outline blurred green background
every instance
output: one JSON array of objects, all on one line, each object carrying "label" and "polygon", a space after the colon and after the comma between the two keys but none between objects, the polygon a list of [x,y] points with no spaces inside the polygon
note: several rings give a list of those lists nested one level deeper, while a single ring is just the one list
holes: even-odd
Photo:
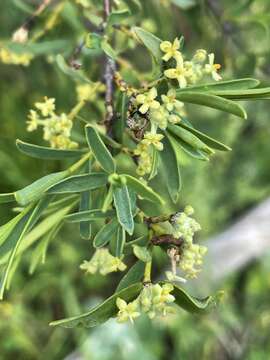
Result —
[{"label": "blurred green background", "polygon": [[[238,271],[218,286],[227,293],[224,303],[211,314],[195,318],[181,310],[169,319],[151,322],[143,318],[134,325],[117,325],[113,320],[95,330],[50,328],[48,324],[51,320],[79,313],[112,293],[119,279],[119,274],[106,278],[98,276],[88,277],[83,275],[78,266],[85,258],[89,258],[90,245],[79,237],[77,229],[71,226],[65,226],[58,237],[51,243],[46,262],[30,277],[29,270],[30,251],[26,253],[14,277],[13,284],[4,301],[0,303],[0,359],[63,359],[67,356],[71,359],[108,360],[137,359],[233,359],[265,360],[270,358],[270,289],[269,266],[270,254]],[[269,102],[245,103],[249,120],[243,121],[227,114],[195,107],[188,107],[188,118],[200,129],[208,132],[233,148],[232,153],[216,154],[210,163],[203,163],[185,158],[182,167],[183,186],[181,201],[192,204],[196,211],[196,217],[202,226],[201,239],[217,234],[228,227],[248,210],[269,196],[270,184],[270,145]],[[136,20],[137,24],[165,39],[172,40],[181,34],[185,36],[185,52],[191,55],[197,48],[203,48],[216,54],[218,62],[222,64],[222,74],[225,79],[244,77],[256,77],[265,85],[270,85],[270,44],[269,40],[270,22],[270,0],[184,0],[143,0],[144,16]],[[1,192],[11,192],[50,172],[60,170],[63,164],[59,162],[43,162],[24,156],[17,151],[15,145],[16,138],[35,143],[42,142],[40,133],[27,133],[25,123],[27,114],[33,103],[44,96],[55,97],[59,110],[68,111],[76,102],[75,84],[59,70],[53,60],[53,56],[41,56],[34,59],[29,67],[0,64],[0,186]],[[74,1],[67,1],[54,28],[40,40],[68,39],[71,50],[83,36],[82,15],[74,7]],[[39,1],[2,0],[0,4],[0,43],[10,38],[14,30],[19,27]],[[142,51],[132,51],[132,62],[139,71],[147,71]],[[0,206],[0,225],[4,224],[13,214],[12,207]],[[99,73],[97,60],[89,58],[86,62],[92,77],[98,79]],[[157,254],[158,273],[165,267],[164,258]],[[97,118],[98,110],[89,108],[84,116]],[[41,28],[51,11],[46,11],[36,26]],[[100,1],[91,1],[95,6],[100,7]],[[61,51],[64,55],[69,52],[68,48]]]}]

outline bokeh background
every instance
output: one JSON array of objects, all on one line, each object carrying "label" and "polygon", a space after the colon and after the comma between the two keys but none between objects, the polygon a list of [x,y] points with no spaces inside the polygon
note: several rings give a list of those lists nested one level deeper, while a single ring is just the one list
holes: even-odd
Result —
[{"label": "bokeh background", "polygon": [[[113,320],[96,329],[55,329],[48,326],[51,320],[80,313],[113,292],[120,277],[84,276],[79,269],[79,264],[90,255],[90,244],[79,238],[77,228],[65,226],[58,237],[50,244],[46,263],[38,267],[34,275],[28,275],[32,249],[25,254],[14,276],[12,286],[4,301],[0,303],[0,359],[49,359],[130,360],[140,358],[145,360],[182,359],[232,359],[265,360],[270,358],[270,264],[270,251],[265,249],[262,256],[249,258],[228,276],[221,277],[218,283],[212,284],[197,283],[192,285],[196,292],[200,292],[198,287],[208,285],[212,291],[223,288],[226,294],[224,301],[215,311],[202,317],[192,316],[181,310],[169,319],[151,322],[144,317],[133,325],[119,325]],[[212,110],[193,107],[188,108],[189,119],[200,129],[219,139],[233,148],[232,153],[217,153],[209,163],[183,158],[182,171],[183,185],[181,202],[192,204],[196,211],[196,216],[202,227],[199,240],[213,239],[268,197],[270,192],[270,124],[269,117],[270,105],[268,101],[244,103],[248,113],[246,121]],[[256,77],[266,86],[270,84],[270,5],[269,0],[142,0],[144,14],[135,22],[163,39],[173,40],[178,35],[185,35],[185,52],[189,55],[199,48],[214,52],[222,68],[222,76],[226,79],[245,77]],[[74,1],[66,1],[52,30],[45,33],[39,41],[58,40],[68,40],[66,46],[36,57],[28,67],[11,65],[0,63],[0,192],[11,192],[50,172],[59,171],[64,166],[59,162],[43,162],[23,156],[16,149],[15,138],[35,143],[42,143],[41,133],[27,133],[25,121],[29,110],[35,102],[44,96],[55,97],[58,108],[67,112],[75,103],[76,95],[74,82],[60,71],[54,60],[55,53],[68,54],[85,33],[83,14],[75,8]],[[23,22],[40,1],[28,0],[0,0],[0,47]],[[124,54],[140,73],[148,72],[150,62],[145,61],[145,50],[141,49]],[[100,77],[99,58],[85,56],[90,75],[94,79]],[[14,215],[11,206],[0,206],[0,226]],[[41,30],[53,9],[46,11],[39,19],[33,32]],[[157,275],[166,267],[165,257],[157,253]],[[100,104],[85,111],[86,116],[98,119]],[[100,8],[101,1],[90,1],[93,7]],[[137,71],[129,75],[136,78]],[[264,236],[270,240],[270,232]],[[242,250],[237,247],[230,252]]]}]

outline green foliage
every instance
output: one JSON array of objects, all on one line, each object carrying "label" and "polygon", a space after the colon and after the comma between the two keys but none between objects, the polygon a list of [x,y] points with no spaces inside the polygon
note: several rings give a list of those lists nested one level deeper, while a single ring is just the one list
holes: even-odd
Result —
[{"label": "green foliage", "polygon": [[[60,13],[55,12],[58,6],[50,7],[37,19],[27,44],[19,44],[1,39],[1,45],[18,56],[28,52],[33,58],[30,67],[20,69],[13,65],[3,65],[0,71],[3,78],[1,101],[3,112],[1,131],[4,140],[0,145],[0,160],[2,168],[0,201],[1,209],[0,250],[3,277],[1,293],[13,283],[14,289],[22,288],[26,304],[22,311],[20,328],[31,318],[33,328],[41,327],[26,310],[28,305],[41,311],[43,325],[55,317],[72,316],[81,312],[75,299],[79,297],[81,304],[89,292],[106,297],[117,288],[116,295],[108,299],[109,306],[82,316],[84,325],[95,326],[117,315],[116,297],[131,301],[140,293],[145,276],[145,263],[139,260],[134,265],[133,249],[146,250],[154,260],[152,278],[157,277],[169,260],[165,253],[156,257],[151,238],[168,233],[170,218],[188,203],[194,203],[204,234],[215,232],[237,214],[264,197],[269,192],[268,159],[265,155],[269,151],[267,105],[256,101],[269,99],[268,77],[266,69],[269,50],[259,44],[244,47],[228,46],[225,52],[223,41],[247,42],[245,29],[252,25],[252,29],[266,32],[268,25],[263,13],[267,14],[268,5],[261,1],[260,6],[265,9],[259,15],[256,3],[243,1],[236,5],[230,0],[221,20],[235,23],[238,33],[221,37],[218,26],[199,2],[187,1],[141,2],[137,0],[121,1],[119,7],[113,7],[104,32],[101,25],[102,3],[91,0],[89,9],[74,2],[66,2]],[[186,48],[181,37],[181,51],[189,53],[192,49],[208,46],[216,52],[221,63],[226,65],[224,77],[240,79],[211,83],[207,80],[179,89],[177,82],[164,77],[164,70],[175,65],[162,60],[164,53],[160,50],[161,39],[170,41],[186,31]],[[165,136],[161,140],[163,151],[147,144],[152,161],[150,172],[142,176],[135,172],[139,157],[134,151],[147,131],[151,131],[149,119],[139,112],[134,97],[147,92],[154,87],[158,88],[157,102],[171,87],[176,89],[178,99],[185,103],[187,115],[173,114],[181,117],[181,122],[157,129],[157,134]],[[26,135],[22,119],[35,101],[39,101],[44,94],[59,99],[59,109],[71,109],[73,126],[71,136],[78,144],[78,148],[53,148],[37,139],[40,133]],[[124,259],[129,268],[118,285],[117,276],[109,280],[93,276],[93,283],[79,273],[79,264],[96,244],[108,247],[114,257]],[[112,125],[106,123],[109,104],[104,102],[106,87],[93,92],[75,112],[76,104],[74,86],[89,85],[93,88],[106,76],[103,65],[109,58],[116,61],[120,77],[115,77],[113,98],[114,114]],[[20,1],[0,5],[8,8],[11,15],[3,20],[3,33],[8,39],[20,21],[21,11],[33,12],[33,7]],[[210,296],[201,302],[176,285],[173,294],[177,305],[191,312],[196,312],[216,302]],[[7,332],[3,322],[3,337],[17,333],[23,339],[18,347],[25,352],[27,358],[37,358],[35,346],[39,347],[39,337],[48,340],[49,330],[37,331],[31,346],[22,332],[14,329]],[[58,340],[51,339],[46,351],[53,358],[61,358],[74,347],[70,344],[62,345],[62,354],[57,354],[55,343],[63,344],[66,334],[59,330]],[[154,231],[150,222],[159,216],[160,234]],[[125,296],[126,287],[133,286],[139,288],[134,296]],[[78,319],[61,321],[52,325],[78,325]],[[146,56],[147,50],[154,60],[154,73],[149,71],[150,67]],[[231,122],[231,114],[243,118],[249,117],[246,122]],[[3,356],[16,356],[16,349],[3,350]],[[50,273],[51,280],[42,282],[37,280],[44,273]],[[48,302],[61,307],[60,311],[51,311]],[[36,276],[29,280],[25,274],[26,267]],[[26,140],[15,142],[22,155],[16,152],[14,140],[18,137]],[[90,31],[81,23],[89,21],[94,29]],[[245,109],[235,101],[252,100],[251,104],[243,103]],[[41,289],[46,292],[49,287],[48,299],[43,299]],[[73,339],[83,338],[78,333],[71,332]],[[263,80],[261,86],[259,81],[250,77],[255,74]],[[35,297],[41,299],[40,305],[32,304]],[[187,357],[199,357],[191,349]],[[130,127],[130,119],[135,119],[135,128]],[[11,84],[11,78],[16,80],[16,89]],[[212,161],[195,163],[195,159]],[[233,152],[223,155],[220,151],[229,151]],[[88,242],[79,240],[79,234]],[[229,147],[215,138],[222,139]],[[55,15],[58,22],[52,23]],[[9,295],[12,302],[13,291]],[[63,289],[59,284],[63,280]]]}]

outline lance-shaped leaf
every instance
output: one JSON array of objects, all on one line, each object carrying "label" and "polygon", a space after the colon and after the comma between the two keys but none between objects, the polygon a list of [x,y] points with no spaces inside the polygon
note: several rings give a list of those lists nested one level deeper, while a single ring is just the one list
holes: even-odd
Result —
[{"label": "lance-shaped leaf", "polygon": [[214,149],[222,151],[231,151],[231,148],[224,144],[212,138],[196,129],[181,122],[179,125],[193,134],[198,138],[204,142],[205,144]]},{"label": "lance-shaped leaf", "polygon": [[5,45],[6,46],[13,52],[17,53],[18,54],[29,53],[33,54],[37,56],[45,54],[49,54],[62,52],[65,48],[66,51],[70,46],[68,41],[66,40],[50,40],[52,41],[34,42],[29,42],[22,44],[17,42],[9,41],[11,42],[6,42]]},{"label": "lance-shaped leaf", "polygon": [[0,194],[0,204],[12,202],[16,201],[14,193],[3,193],[5,194]]},{"label": "lance-shaped leaf", "polygon": [[115,171],[115,163],[113,158],[110,152],[109,151],[106,147],[98,133],[92,126],[88,125],[85,128],[87,141],[89,146],[93,153],[96,159],[104,170],[109,173],[114,173]]},{"label": "lance-shaped leaf", "polygon": [[210,155],[213,153],[213,150],[211,149],[203,142],[196,136],[192,133],[184,128],[179,126],[170,124],[168,127],[169,132],[174,135],[178,140],[178,138],[180,139],[191,146],[193,148],[197,150],[200,150]]},{"label": "lance-shaped leaf", "polygon": [[102,187],[106,185],[108,178],[105,173],[92,173],[90,174],[74,175],[63,180],[59,182],[53,186],[49,188],[47,192],[50,193],[60,194],[69,193],[81,192],[89,190],[93,190]]},{"label": "lance-shaped leaf", "polygon": [[127,17],[131,15],[131,12],[127,9],[121,9],[123,10],[113,11],[111,12],[107,20],[107,26],[113,26],[113,25],[121,23],[122,21],[127,19]]},{"label": "lance-shaped leaf", "polygon": [[104,246],[108,244],[117,233],[118,225],[119,225],[117,219],[113,219],[112,221],[108,223],[103,226],[98,232],[95,237],[93,241],[93,244],[95,248],[99,248]]},{"label": "lance-shaped leaf", "polygon": [[[80,211],[87,211],[91,210],[92,206],[92,194],[91,190],[86,191],[81,193],[80,204]],[[91,222],[87,221],[83,222],[80,222],[80,234],[83,239],[87,239],[87,240],[91,238],[91,232],[92,228]],[[91,160],[89,160],[86,167],[86,170],[90,175],[91,171],[91,166],[92,168]]]},{"label": "lance-shaped leaf", "polygon": [[120,175],[123,176],[126,180],[127,186],[131,188],[135,193],[143,198],[152,202],[157,203],[162,205],[164,204],[164,200],[150,187],[141,182],[141,181],[130,175]]},{"label": "lance-shaped leaf", "polygon": [[134,254],[137,258],[145,263],[150,262],[152,260],[152,256],[150,252],[147,248],[148,247],[137,246],[139,245],[133,245],[133,250]]},{"label": "lance-shaped leaf", "polygon": [[[178,306],[191,313],[202,313],[209,309],[210,306],[215,304],[215,299],[213,296],[209,296],[205,298],[201,299],[192,296],[188,294],[185,290],[178,286],[174,284],[173,283],[174,288],[172,292],[171,293],[175,298],[175,302]],[[162,282],[161,284],[168,283],[166,282]]]},{"label": "lance-shaped leaf", "polygon": [[249,89],[243,90],[213,90],[210,92],[216,95],[227,99],[240,100],[254,100],[261,99],[261,100],[270,98],[270,87],[269,87],[264,88]]},{"label": "lance-shaped leaf", "polygon": [[119,297],[127,302],[133,301],[139,294],[141,290],[143,285],[140,283],[136,283],[114,294],[109,298],[101,304],[95,307],[88,312],[81,315],[61,320],[55,321],[49,324],[52,326],[60,326],[70,328],[81,325],[85,327],[94,327],[101,324],[105,322],[111,318],[116,316],[119,310],[116,305],[116,299]]},{"label": "lance-shaped leaf", "polygon": [[117,232],[117,236],[113,238],[111,242],[110,243],[110,252],[116,257],[121,258],[121,257],[123,254],[124,247],[126,242],[126,233],[124,229],[122,226],[118,226]]},{"label": "lance-shaped leaf", "polygon": [[131,235],[133,234],[134,228],[134,223],[132,211],[132,207],[128,189],[126,185],[124,185],[120,187],[114,187],[113,192],[114,204],[116,209],[118,220],[122,227]]},{"label": "lance-shaped leaf", "polygon": [[191,86],[181,90],[184,91],[189,91],[189,89],[193,91],[213,92],[215,94],[216,91],[227,90],[229,91],[234,90],[240,90],[251,89],[257,87],[260,83],[261,82],[257,80],[252,78],[242,78],[244,79],[240,79],[225,81],[220,81],[206,84],[198,85]]},{"label": "lance-shaped leaf", "polygon": [[139,260],[129,269],[129,270],[120,281],[115,292],[117,293],[118,292],[132,285],[142,281],[143,277],[144,277],[145,263]]},{"label": "lance-shaped leaf", "polygon": [[216,109],[233,114],[239,117],[246,119],[247,115],[244,109],[238,104],[230,100],[214,95],[206,93],[193,91],[183,91],[179,90],[181,91],[177,91],[177,99],[183,102],[201,105]]},{"label": "lance-shaped leaf", "polygon": [[24,216],[22,218],[16,225],[13,229],[9,235],[9,239],[6,239],[12,248],[10,255],[1,280],[0,291],[0,299],[3,299],[4,292],[8,282],[9,274],[12,268],[18,250],[24,237],[29,230],[34,226],[40,217],[44,209],[48,206],[51,197],[46,197],[41,200],[35,207],[31,204],[27,209]]},{"label": "lance-shaped leaf", "polygon": [[88,151],[89,150],[73,150],[53,149],[53,148],[36,145],[24,142],[20,140],[16,140],[16,145],[19,151],[31,157],[36,158],[50,160],[59,160],[69,158],[76,158],[80,157]]},{"label": "lance-shaped leaf", "polygon": [[134,31],[137,36],[139,39],[145,46],[150,52],[157,63],[161,63],[163,54],[162,53],[160,47],[162,40],[157,37],[149,32],[139,27],[134,27]]},{"label": "lance-shaped leaf", "polygon": [[176,203],[180,195],[181,183],[180,168],[178,163],[175,149],[167,136],[165,136],[162,141],[163,141],[164,147],[160,154],[161,160],[161,170],[165,179],[167,188],[170,196],[173,202]]},{"label": "lance-shaped leaf", "polygon": [[16,201],[21,205],[24,206],[28,204],[41,198],[46,191],[52,186],[57,183],[68,175],[68,171],[63,171],[61,172],[53,173],[45,176],[37,180],[31,184],[22,189],[17,191],[14,193]]},{"label": "lance-shaped leaf", "polygon": [[195,149],[191,146],[180,139],[179,137],[177,138],[174,136],[168,133],[167,135],[173,146],[176,149],[176,153],[183,151],[190,156],[198,160],[205,161],[209,161],[208,154],[207,154],[200,150]]},{"label": "lance-shaped leaf", "polygon": [[116,214],[114,210],[109,210],[106,212],[101,211],[103,210],[97,209],[93,209],[91,210],[86,211],[82,211],[75,213],[70,214],[66,216],[65,215],[65,220],[69,222],[74,223],[81,222],[94,221],[105,218],[115,216]]}]

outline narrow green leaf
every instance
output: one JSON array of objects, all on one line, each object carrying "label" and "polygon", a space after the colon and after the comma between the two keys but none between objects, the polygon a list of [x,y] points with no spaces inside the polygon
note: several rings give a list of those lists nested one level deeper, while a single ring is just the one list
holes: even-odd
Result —
[{"label": "narrow green leaf", "polygon": [[177,99],[183,102],[201,105],[216,109],[233,114],[239,117],[246,119],[247,115],[244,109],[238,104],[230,100],[214,95],[206,93],[193,91],[177,91]]},{"label": "narrow green leaf", "polygon": [[147,200],[163,205],[164,201],[157,193],[152,190],[152,188],[147,185],[146,185],[139,180],[129,175],[120,175],[126,178],[127,184],[127,186],[131,188],[136,194]]},{"label": "narrow green leaf", "polygon": [[117,219],[113,219],[112,221],[104,225],[98,232],[95,237],[93,241],[93,245],[95,248],[99,248],[104,246],[108,244],[115,235],[116,237],[118,227],[118,223]]},{"label": "narrow green leaf", "polygon": [[[92,192],[89,190],[82,193],[81,192],[80,205],[80,211],[87,211],[91,210],[92,206]],[[92,227],[91,222],[87,221],[88,222],[80,222],[79,227],[80,225],[80,236],[84,239],[89,240],[91,237],[91,231]],[[86,167],[86,170],[90,175],[91,171],[91,166],[92,168],[91,160],[89,160]]]},{"label": "narrow green leaf", "polygon": [[119,297],[127,302],[129,302],[133,300],[137,297],[141,290],[143,285],[140,283],[136,283],[114,294],[109,298],[99,305],[94,308],[88,312],[81,315],[65,319],[52,322],[49,326],[59,326],[71,328],[81,325],[85,327],[94,327],[103,323],[110,319],[112,317],[116,316],[118,312],[118,309],[116,305],[116,299]]},{"label": "narrow green leaf", "polygon": [[63,171],[61,172],[53,173],[45,176],[37,180],[31,184],[22,189],[17,191],[14,193],[16,201],[21,205],[24,206],[32,202],[40,199],[43,195],[49,188],[63,179],[68,175],[67,171]]},{"label": "narrow green leaf", "polygon": [[66,216],[65,215],[65,220],[72,223],[94,221],[101,219],[104,219],[110,217],[117,215],[116,214],[114,210],[110,210],[106,212],[101,211],[103,210],[97,209],[91,209],[93,210],[82,211],[75,213],[70,214]]},{"label": "narrow green leaf", "polygon": [[175,137],[179,138],[183,141],[188,144],[196,150],[200,150],[210,155],[215,151],[211,149],[203,142],[196,136],[187,130],[179,126],[170,124],[168,127],[169,132],[175,136]]},{"label": "narrow green leaf", "polygon": [[127,9],[121,9],[123,10],[113,11],[111,12],[107,20],[107,26],[112,26],[116,24],[120,24],[120,23],[128,18],[131,14],[129,10]]},{"label": "narrow green leaf", "polygon": [[224,144],[212,138],[196,129],[187,125],[182,122],[178,125],[180,126],[194,134],[196,136],[205,143],[205,144],[214,149],[222,151],[231,151],[231,148]]},{"label": "narrow green leaf", "polygon": [[140,260],[145,263],[149,262],[153,259],[152,258],[151,254],[147,248],[148,247],[137,246],[139,245],[133,245],[133,251],[135,256]]},{"label": "narrow green leaf", "polygon": [[49,233],[44,236],[40,241],[33,252],[31,258],[30,266],[29,270],[29,274],[32,275],[35,271],[39,263],[45,264],[46,255],[49,244],[51,241],[56,235],[60,229],[60,227],[58,223],[57,226],[53,227],[49,232]]},{"label": "narrow green leaf", "polygon": [[29,206],[29,210],[9,235],[12,236],[14,244],[11,253],[9,257],[8,262],[3,274],[0,287],[0,299],[2,300],[7,283],[10,271],[11,271],[15,257],[23,239],[26,234],[35,224],[41,216],[43,210],[47,207],[50,200],[50,197],[46,197],[40,201],[34,208],[32,204]]},{"label": "narrow green leaf", "polygon": [[50,193],[62,194],[67,193],[81,192],[89,190],[93,190],[102,187],[106,185],[108,178],[105,173],[92,173],[90,174],[74,175],[63,180],[50,187],[47,192]]},{"label": "narrow green leaf", "polygon": [[123,254],[123,250],[126,242],[126,233],[122,226],[118,226],[117,232],[117,236],[113,238],[110,242],[110,252],[116,257],[121,258]]},{"label": "narrow green leaf", "polygon": [[210,92],[213,93],[213,94],[227,99],[238,100],[250,100],[265,99],[269,99],[270,95],[270,87],[265,88],[248,89],[244,90],[215,90]]},{"label": "narrow green leaf", "polygon": [[105,54],[111,58],[111,59],[116,60],[117,58],[117,54],[110,44],[106,41],[108,40],[103,40],[101,43],[101,47]]},{"label": "narrow green leaf", "polygon": [[111,154],[104,144],[100,137],[98,133],[92,126],[88,125],[85,128],[88,144],[94,155],[96,159],[104,170],[109,173],[114,173],[115,171],[115,163],[113,158]]},{"label": "narrow green leaf", "polygon": [[134,228],[134,222],[132,212],[131,203],[129,194],[127,186],[114,187],[113,192],[114,204],[116,209],[117,215],[119,222],[123,228],[124,229],[131,235],[133,234]]},{"label": "narrow green leaf", "polygon": [[141,282],[144,276],[145,264],[145,263],[139,260],[129,269],[129,270],[120,281],[116,289],[116,293],[136,283]]},{"label": "narrow green leaf", "polygon": [[134,27],[134,31],[137,36],[139,39],[151,53],[157,63],[161,63],[163,54],[162,53],[160,47],[162,40],[157,37],[149,32],[139,27]]},{"label": "narrow green leaf", "polygon": [[68,49],[69,47],[69,41],[65,40],[50,40],[52,41],[32,42],[28,42],[23,44],[16,42],[17,43],[10,41],[4,43],[6,47],[7,47],[13,52],[18,53],[16,54],[30,53],[34,55],[38,56],[46,54],[58,53]]},{"label": "narrow green leaf", "polygon": [[[22,254],[28,248],[45,234],[53,227],[61,222],[64,217],[77,203],[77,201],[73,201],[71,204],[63,208],[59,209],[36,225],[24,238],[22,243],[18,250],[18,255]],[[0,266],[7,262],[15,242],[14,237],[12,232],[12,236],[8,237],[6,244],[0,247]],[[22,228],[17,231],[22,232],[21,231]]]},{"label": "narrow green leaf", "polygon": [[178,306],[191,313],[202,313],[206,311],[209,307],[215,303],[215,300],[213,296],[209,296],[205,298],[201,299],[199,299],[188,294],[185,290],[178,286],[174,284],[173,283],[174,289],[171,293],[175,298],[175,302]]},{"label": "narrow green leaf", "polygon": [[173,146],[176,150],[176,153],[183,151],[190,156],[198,160],[205,161],[209,161],[208,154],[206,154],[203,152],[199,150],[194,149],[194,148],[180,139],[179,136],[177,139],[175,136],[171,135],[170,136],[168,132],[168,135],[167,135]]},{"label": "narrow green leaf", "polygon": [[169,194],[173,202],[176,203],[178,200],[180,194],[181,184],[180,168],[178,162],[175,149],[166,135],[163,140],[164,147],[160,154],[161,160],[161,168],[163,172]]},{"label": "narrow green leaf", "polygon": [[16,201],[15,198],[15,197],[14,193],[3,193],[5,194],[0,194],[0,204],[12,202]]},{"label": "narrow green leaf", "polygon": [[24,142],[20,140],[16,140],[16,145],[19,151],[31,157],[36,158],[50,160],[59,160],[69,158],[73,158],[80,157],[88,151],[89,150],[73,150],[53,149],[53,148],[36,145]]},{"label": "narrow green leaf", "polygon": [[127,248],[129,248],[134,245],[142,246],[146,246],[147,245],[149,240],[148,235],[142,235],[144,236],[140,236],[140,237],[126,243],[125,246]]},{"label": "narrow green leaf", "polygon": [[258,80],[250,78],[242,78],[244,79],[240,79],[225,81],[220,81],[206,84],[198,85],[191,86],[185,89],[182,89],[182,91],[197,91],[210,92],[214,94],[217,91],[229,90],[227,91],[236,90],[242,90],[249,89],[257,87],[260,83]]}]

